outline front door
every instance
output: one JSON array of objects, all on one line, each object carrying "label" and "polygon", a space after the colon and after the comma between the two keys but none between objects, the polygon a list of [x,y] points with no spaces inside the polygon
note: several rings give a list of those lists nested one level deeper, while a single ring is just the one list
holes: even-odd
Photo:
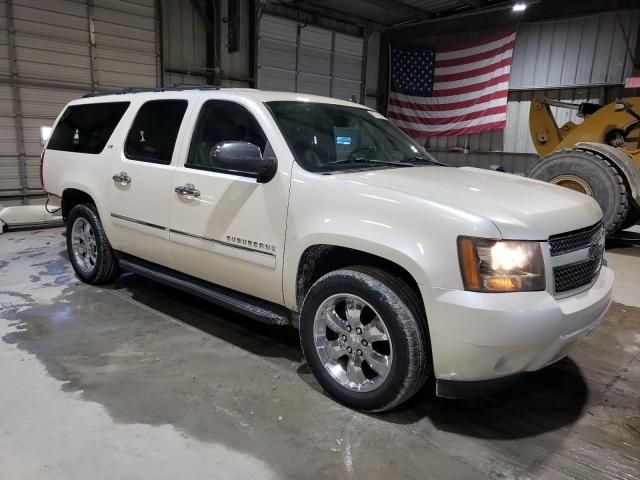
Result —
[{"label": "front door", "polygon": [[173,194],[171,198],[171,229],[170,234],[175,260],[181,271],[219,285],[275,302],[282,302],[282,263],[290,176],[279,171],[269,183],[258,183],[256,179],[229,171],[214,170],[209,159],[211,150],[217,143],[225,141],[245,141],[259,146],[263,153],[271,151],[269,141],[250,110],[252,106],[224,100],[207,100],[201,107],[189,147],[183,146],[184,161],[179,163],[173,177]]},{"label": "front door", "polygon": [[167,266],[173,266],[171,249],[169,241],[169,225],[172,178],[176,166],[171,163],[180,127],[188,105],[186,99],[164,99],[148,101],[141,106],[137,113],[126,138],[124,146],[112,168],[112,184],[110,197],[112,230],[110,240],[114,248],[147,260]]}]

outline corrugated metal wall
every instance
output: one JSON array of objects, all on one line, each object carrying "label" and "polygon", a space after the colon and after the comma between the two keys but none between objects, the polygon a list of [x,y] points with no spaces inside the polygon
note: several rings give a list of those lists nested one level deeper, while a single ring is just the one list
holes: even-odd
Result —
[{"label": "corrugated metal wall", "polygon": [[237,51],[229,54],[228,41],[230,23],[223,20],[229,16],[229,0],[220,0],[220,11],[218,27],[222,38],[219,61],[221,86],[226,87],[251,87],[253,74],[249,58],[249,54],[253,40],[250,36],[249,20],[252,14],[249,0],[234,0],[238,2],[238,25],[236,26],[239,38]]},{"label": "corrugated metal wall", "polygon": [[265,90],[281,90],[322,95],[345,99],[355,98],[359,100],[361,96],[363,49],[363,39],[311,25],[305,25],[289,19],[267,14],[263,14],[260,22],[258,56],[258,88]]},{"label": "corrugated metal wall", "polygon": [[203,84],[207,82],[207,75],[212,76],[215,70],[219,85],[226,87],[250,87],[253,82],[249,55],[252,40],[250,34],[249,22],[252,14],[249,0],[237,0],[238,10],[238,46],[237,51],[229,53],[228,42],[230,25],[229,18],[229,0],[221,0],[216,4],[219,11],[214,14],[215,22],[214,27],[219,33],[221,40],[218,51],[211,63],[212,67],[207,67],[206,48],[207,37],[206,20],[203,16],[203,10],[194,9],[191,0],[163,1],[163,23],[165,84]]},{"label": "corrugated metal wall", "polygon": [[165,84],[206,84],[206,31],[205,20],[201,12],[193,8],[189,0],[162,1],[163,35],[163,51],[165,75]]},{"label": "corrugated metal wall", "polygon": [[154,0],[49,0],[45,2],[34,0],[0,0],[0,26],[4,33],[0,38],[0,199],[12,196],[20,196],[24,198],[41,193],[39,180],[40,126],[51,125],[61,108],[69,101],[91,91],[110,90],[127,86],[156,86],[158,77],[157,52]]},{"label": "corrugated metal wall", "polygon": [[[510,89],[527,89],[545,87],[610,84],[623,82],[632,70],[632,61],[628,55],[623,34],[614,12],[562,20],[523,24],[518,28],[510,81]],[[624,29],[630,37],[630,44],[635,47],[640,21],[640,10],[621,12],[620,18]]]},{"label": "corrugated metal wall", "polygon": [[[506,129],[455,137],[431,137],[426,140],[427,147],[434,151],[459,148],[485,152],[529,153],[535,161],[535,151],[529,135],[528,117],[531,98],[536,95],[577,103],[585,102],[606,103],[623,94],[620,85],[631,72],[632,66],[621,31],[614,12],[575,18],[525,24],[519,26],[514,50]],[[621,18],[633,49],[636,44],[640,23],[640,10],[621,11]],[[576,116],[575,111],[552,107],[560,125],[569,120],[579,123],[581,119]],[[431,38],[428,43],[435,45],[476,37],[480,34],[476,32],[442,38]],[[514,156],[509,155],[493,154],[492,163],[506,163],[507,169],[514,170],[509,163]],[[456,164],[464,164],[466,156],[457,158],[455,154],[447,154],[447,159]]]}]

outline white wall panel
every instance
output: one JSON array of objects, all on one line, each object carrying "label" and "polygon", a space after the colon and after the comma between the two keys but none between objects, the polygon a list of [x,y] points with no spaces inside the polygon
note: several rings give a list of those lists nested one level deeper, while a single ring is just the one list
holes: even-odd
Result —
[{"label": "white wall panel", "polygon": [[262,89],[273,89],[331,96],[344,99],[356,98],[360,99],[361,89],[363,39],[315,26],[301,24],[298,39],[298,23],[292,20],[267,14],[262,16],[260,25],[258,67],[258,86]]}]

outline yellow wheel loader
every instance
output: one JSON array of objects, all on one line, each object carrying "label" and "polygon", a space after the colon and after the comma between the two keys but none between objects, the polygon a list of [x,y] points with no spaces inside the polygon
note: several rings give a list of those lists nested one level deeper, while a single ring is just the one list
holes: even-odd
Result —
[{"label": "yellow wheel loader", "polygon": [[[541,159],[528,173],[529,177],[560,185],[594,197],[601,207],[604,215],[604,226],[608,235],[634,224],[640,215],[640,97],[634,97],[604,105],[589,103],[576,104],[541,98],[534,98],[531,104],[529,120],[532,141]],[[569,121],[559,128],[550,108],[552,106],[577,110],[577,115],[585,120],[578,124]]]}]

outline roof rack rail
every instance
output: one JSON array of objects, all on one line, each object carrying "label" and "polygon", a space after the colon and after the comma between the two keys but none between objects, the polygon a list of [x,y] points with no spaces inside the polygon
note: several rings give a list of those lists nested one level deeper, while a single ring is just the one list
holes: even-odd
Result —
[{"label": "roof rack rail", "polygon": [[85,98],[108,95],[119,95],[135,93],[163,92],[170,91],[202,90],[219,90],[220,88],[212,85],[190,84],[173,84],[163,87],[126,87],[119,91],[95,93],[87,93],[82,97]]}]

